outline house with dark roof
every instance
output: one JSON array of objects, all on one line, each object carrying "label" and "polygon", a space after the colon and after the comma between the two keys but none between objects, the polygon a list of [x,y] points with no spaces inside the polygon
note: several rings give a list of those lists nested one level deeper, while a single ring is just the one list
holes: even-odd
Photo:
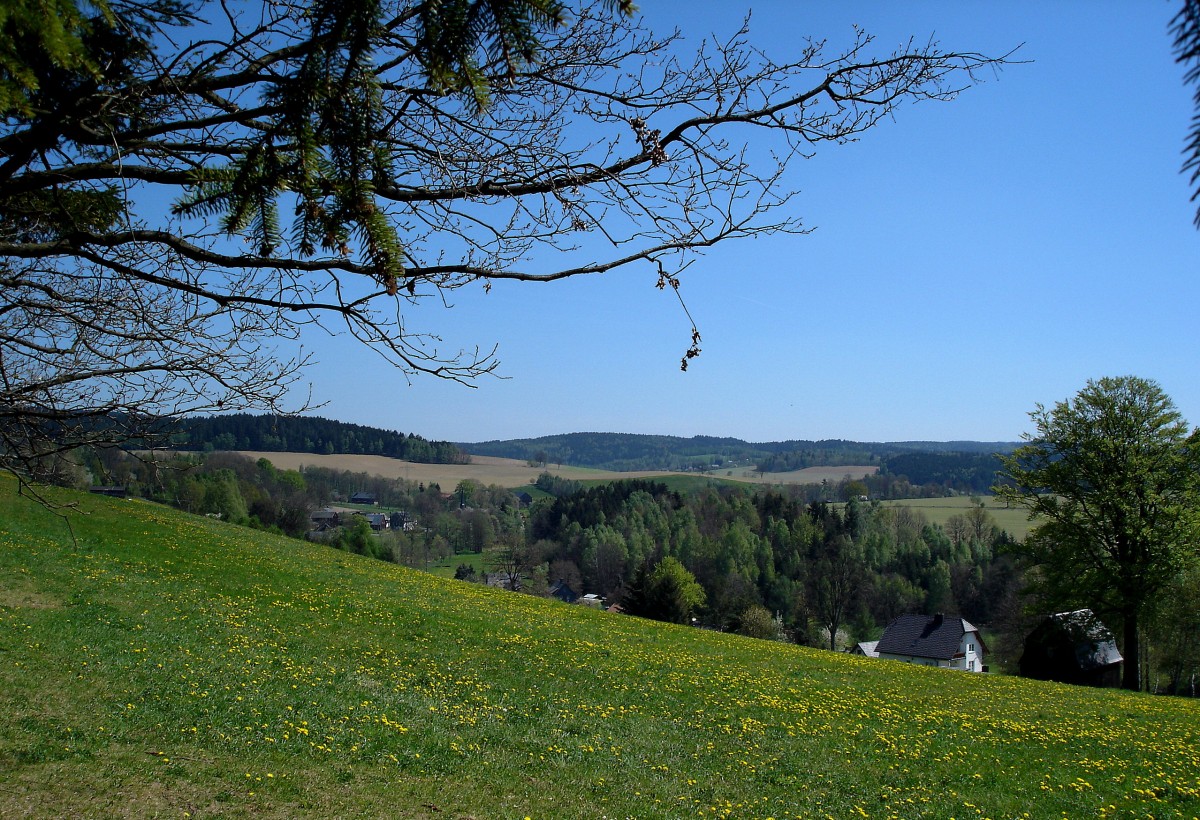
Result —
[{"label": "house with dark roof", "polygon": [[961,617],[939,614],[933,615],[901,615],[889,623],[875,649],[881,659],[897,660],[909,663],[975,672],[986,672],[984,661],[986,648],[977,628]]},{"label": "house with dark roof", "polygon": [[340,518],[339,513],[328,508],[312,512],[310,516],[311,527],[315,531],[323,532],[340,525]]},{"label": "house with dark roof", "polygon": [[374,505],[377,503],[374,494],[360,491],[352,495],[350,499],[350,503],[368,505]]},{"label": "house with dark roof", "polygon": [[383,513],[360,512],[356,514],[365,518],[373,531],[381,531],[390,528],[390,516]]},{"label": "house with dark roof", "polygon": [[1089,608],[1049,615],[1027,636],[1019,666],[1019,674],[1024,677],[1100,687],[1115,687],[1120,685],[1120,670],[1123,659],[1112,633]]},{"label": "house with dark roof", "polygon": [[563,579],[559,579],[549,588],[549,595],[558,599],[566,603],[575,603],[580,597],[578,593]]}]

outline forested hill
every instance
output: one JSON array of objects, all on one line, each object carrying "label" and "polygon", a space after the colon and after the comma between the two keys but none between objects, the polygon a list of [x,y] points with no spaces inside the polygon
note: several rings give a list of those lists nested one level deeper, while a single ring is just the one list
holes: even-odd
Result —
[{"label": "forested hill", "polygon": [[512,458],[541,463],[578,466],[621,471],[642,470],[686,470],[707,468],[715,464],[731,463],[754,465],[768,451],[739,439],[702,436],[688,438],[660,435],[582,432],[533,438],[463,444],[458,445],[472,454]]},{"label": "forested hill", "polygon": [[900,456],[914,456],[897,463],[914,484],[941,482],[946,474],[982,470],[988,477],[967,483],[991,485],[990,473],[998,466],[994,453],[1011,451],[1017,444],[1010,442],[907,442],[867,443],[842,440],[761,442],[755,443],[733,438],[698,436],[689,438],[655,435],[608,433],[575,433],[534,438],[459,444],[465,450],[474,454],[521,459],[536,463],[559,464],[614,470],[700,470],[734,466],[749,467],[765,472],[783,472],[817,466],[878,465],[883,472],[901,473],[888,464]]},{"label": "forested hill", "polygon": [[421,463],[467,463],[471,457],[450,442],[427,440],[419,436],[316,417],[295,417],[241,414],[189,419],[174,445],[180,449],[205,450],[252,450],[274,452],[294,452],[380,455]]}]

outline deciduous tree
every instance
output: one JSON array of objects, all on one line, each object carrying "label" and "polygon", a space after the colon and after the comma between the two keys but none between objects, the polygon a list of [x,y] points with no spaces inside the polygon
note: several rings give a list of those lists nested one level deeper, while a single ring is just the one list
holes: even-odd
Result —
[{"label": "deciduous tree", "polygon": [[1004,477],[1012,481],[995,487],[997,494],[1028,509],[1032,520],[1040,521],[1017,551],[1037,568],[1038,587],[1051,601],[1064,606],[1087,606],[1120,619],[1124,660],[1123,687],[1139,689],[1139,631],[1160,593],[1196,555],[1200,521],[1200,431],[1191,431],[1172,401],[1156,382],[1132,376],[1092,380],[1072,398],[1048,408],[1040,405],[1030,414],[1036,428],[1026,445],[1003,457]]},{"label": "deciduous tree", "polygon": [[811,585],[813,608],[822,625],[828,629],[830,650],[836,650],[837,635],[840,629],[847,621],[857,603],[859,594],[864,584],[865,568],[860,549],[845,535],[837,534],[826,540],[814,565]]}]

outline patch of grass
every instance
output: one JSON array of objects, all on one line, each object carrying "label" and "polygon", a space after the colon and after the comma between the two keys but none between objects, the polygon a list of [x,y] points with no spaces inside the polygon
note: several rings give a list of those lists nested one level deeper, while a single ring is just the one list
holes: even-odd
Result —
[{"label": "patch of grass", "polygon": [[79,496],[78,549],[53,516],[14,495],[12,482],[0,480],[0,684],[7,697],[0,721],[0,816],[172,816],[211,817],[384,816],[408,818],[684,817],[1192,817],[1200,814],[1200,703],[915,667],[649,622],[442,579],[360,557],[131,501]]},{"label": "patch of grass", "polygon": [[[904,506],[920,510],[930,522],[944,526],[949,518],[954,515],[961,515],[976,503],[969,496],[953,496],[955,497],[912,499],[880,502],[887,506]],[[1000,528],[1017,540],[1024,540],[1035,522],[1030,522],[1024,509],[1007,507],[994,496],[978,496],[979,499]]]},{"label": "patch of grass", "polygon": [[453,579],[457,568],[462,564],[466,564],[475,568],[477,575],[482,576],[484,572],[490,571],[487,561],[487,556],[483,553],[462,553],[446,557],[441,561],[431,565],[427,571],[431,574],[445,578]]}]

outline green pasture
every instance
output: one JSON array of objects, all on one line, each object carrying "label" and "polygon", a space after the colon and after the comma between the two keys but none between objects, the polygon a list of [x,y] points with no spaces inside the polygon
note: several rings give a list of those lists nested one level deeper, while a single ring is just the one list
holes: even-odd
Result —
[{"label": "green pasture", "polygon": [[[970,497],[962,496],[940,498],[910,499],[880,502],[886,506],[905,506],[922,512],[931,523],[942,525],[953,515],[961,515],[977,503]],[[999,527],[1017,540],[1024,540],[1032,525],[1024,509],[1005,507],[1004,503],[993,496],[977,496]]]},{"label": "green pasture", "polygon": [[429,566],[427,572],[440,577],[452,579],[458,567],[462,564],[466,564],[475,568],[477,575],[481,576],[486,572],[492,571],[487,561],[487,556],[483,553],[475,553],[471,552],[452,555]]},{"label": "green pasture", "polygon": [[0,479],[0,798],[2,817],[291,818],[295,817],[484,818],[1160,818],[1200,816],[1200,703],[916,667],[656,623],[462,583],[140,502],[55,493],[57,500],[75,503],[73,542],[62,519],[15,494],[14,482]]}]

